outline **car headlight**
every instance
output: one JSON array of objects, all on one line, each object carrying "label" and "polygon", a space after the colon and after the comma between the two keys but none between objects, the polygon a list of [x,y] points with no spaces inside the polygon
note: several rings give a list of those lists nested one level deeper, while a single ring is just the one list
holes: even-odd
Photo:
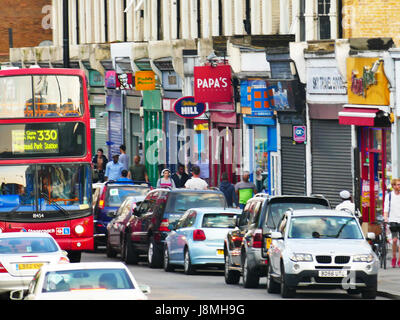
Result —
[{"label": "car headlight", "polygon": [[291,260],[295,262],[312,262],[313,260],[313,258],[311,254],[301,253],[292,253],[294,254],[290,257],[290,261]]},{"label": "car headlight", "polygon": [[373,261],[374,260],[374,256],[371,254],[360,254],[362,255],[357,255],[353,256],[353,262],[364,262],[369,263]]}]

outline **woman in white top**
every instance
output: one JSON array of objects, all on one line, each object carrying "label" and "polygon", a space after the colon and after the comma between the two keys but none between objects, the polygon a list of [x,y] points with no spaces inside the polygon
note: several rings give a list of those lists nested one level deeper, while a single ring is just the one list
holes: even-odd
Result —
[{"label": "woman in white top", "polygon": [[161,173],[161,178],[158,179],[157,184],[157,188],[169,188],[173,189],[175,188],[175,184],[173,180],[170,176],[170,170],[168,169],[163,169]]},{"label": "woman in white top", "polygon": [[391,183],[393,190],[387,194],[385,198],[384,209],[384,220],[389,223],[390,229],[392,236],[392,250],[393,254],[392,263],[392,267],[395,268],[396,266],[396,262],[397,258],[396,259],[397,249],[399,252],[399,261],[398,259],[397,264],[400,268],[400,247],[398,248],[397,242],[399,237],[400,227],[400,179],[392,179]]}]

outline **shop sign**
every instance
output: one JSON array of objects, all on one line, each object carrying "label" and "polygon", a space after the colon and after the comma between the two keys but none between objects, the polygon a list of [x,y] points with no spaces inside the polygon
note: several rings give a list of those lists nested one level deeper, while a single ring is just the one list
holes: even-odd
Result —
[{"label": "shop sign", "polygon": [[304,126],[293,126],[293,138],[294,142],[299,143],[305,143],[306,139],[306,127]]},{"label": "shop sign", "polygon": [[200,116],[205,113],[206,109],[206,108],[205,104],[201,103],[195,102],[195,98],[192,96],[186,96],[188,97],[183,97],[175,101],[174,106],[174,112],[180,117],[187,119],[193,119]]},{"label": "shop sign", "polygon": [[116,71],[111,70],[106,72],[105,79],[105,84],[106,88],[110,89],[125,90],[129,90],[133,89],[133,78],[132,73],[129,73],[117,74]]},{"label": "shop sign", "polygon": [[106,88],[111,89],[116,89],[117,81],[117,75],[116,71],[110,70],[111,71],[107,71],[105,75],[105,84]]},{"label": "shop sign", "polygon": [[102,75],[96,70],[90,70],[89,73],[89,85],[92,87],[104,87],[104,79]]},{"label": "shop sign", "polygon": [[144,91],[155,90],[156,88],[156,84],[155,73],[152,71],[139,71],[135,73],[135,82],[136,90],[140,91]]},{"label": "shop sign", "polygon": [[222,65],[218,66],[202,66],[194,67],[194,93],[195,101],[200,103],[213,102],[232,102],[233,96],[233,91],[232,87],[231,80],[232,73],[230,65]]},{"label": "shop sign", "polygon": [[343,94],[343,95],[347,94],[347,90],[342,78],[337,68],[335,67],[323,67],[319,68],[308,68],[307,92],[310,94],[328,94],[326,95],[334,94]]},{"label": "shop sign", "polygon": [[379,58],[352,57],[347,59],[347,81],[349,85],[348,96],[348,103],[351,104],[380,105],[389,105],[390,99],[389,83],[384,73],[383,66],[383,60]]}]

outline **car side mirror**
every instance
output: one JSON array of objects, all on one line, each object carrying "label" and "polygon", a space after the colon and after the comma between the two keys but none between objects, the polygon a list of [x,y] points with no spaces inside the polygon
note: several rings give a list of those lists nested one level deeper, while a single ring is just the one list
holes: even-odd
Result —
[{"label": "car side mirror", "polygon": [[376,236],[375,237],[375,233],[371,232],[368,232],[367,235],[367,240],[375,240]]},{"label": "car side mirror", "polygon": [[107,211],[107,216],[111,218],[115,218],[117,216],[117,212],[115,211],[109,211],[108,213]]},{"label": "car side mirror", "polygon": [[149,285],[141,284],[139,284],[139,289],[145,294],[149,294],[151,293],[151,289]]},{"label": "car side mirror", "polygon": [[24,296],[24,290],[15,290],[10,292],[10,299],[13,300],[23,300]]},{"label": "car side mirror", "polygon": [[283,236],[281,232],[275,232],[277,231],[271,233],[271,239],[277,240],[282,239],[283,239]]}]

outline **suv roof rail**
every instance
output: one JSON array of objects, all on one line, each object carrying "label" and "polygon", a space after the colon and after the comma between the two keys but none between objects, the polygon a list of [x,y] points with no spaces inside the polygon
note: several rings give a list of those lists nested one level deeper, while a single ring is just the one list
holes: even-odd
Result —
[{"label": "suv roof rail", "polygon": [[259,197],[268,198],[269,196],[269,194],[265,193],[258,193],[253,197]]}]

